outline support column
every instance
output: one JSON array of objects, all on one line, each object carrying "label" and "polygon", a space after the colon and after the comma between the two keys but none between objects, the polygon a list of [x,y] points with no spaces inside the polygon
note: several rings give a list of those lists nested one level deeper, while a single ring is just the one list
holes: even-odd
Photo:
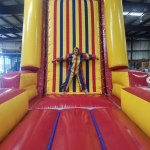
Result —
[{"label": "support column", "polygon": [[12,57],[10,57],[11,67],[11,71],[12,69]]},{"label": "support column", "polygon": [[18,66],[18,54],[17,57],[17,71],[19,71]]},{"label": "support column", "polygon": [[42,26],[42,16],[43,0],[25,0],[24,17],[23,35],[22,46],[21,66],[23,70],[24,69],[37,70],[39,67],[40,69],[41,50]]},{"label": "support column", "polygon": [[5,56],[3,56],[4,68],[4,74],[6,69],[5,66]]},{"label": "support column", "polygon": [[108,60],[109,68],[113,69],[126,68],[128,65],[127,53],[126,46],[126,41],[125,34],[123,17],[122,0],[104,0],[105,15],[106,33],[107,48],[108,56]]},{"label": "support column", "polygon": [[132,61],[133,53],[133,36],[131,39],[131,59]]}]

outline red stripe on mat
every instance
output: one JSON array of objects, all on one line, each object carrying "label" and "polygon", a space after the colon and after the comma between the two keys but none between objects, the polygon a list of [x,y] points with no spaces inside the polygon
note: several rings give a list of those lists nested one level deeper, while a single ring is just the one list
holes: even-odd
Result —
[{"label": "red stripe on mat", "polygon": [[[54,49],[53,50],[54,54],[53,55],[53,59],[56,59],[56,55],[57,45],[57,40],[56,42],[57,38],[57,0],[55,0],[54,3],[54,36],[53,34],[54,38]],[[52,92],[55,92],[56,88],[56,63],[54,63],[53,66],[53,83]]]},{"label": "red stripe on mat", "polygon": [[[93,2],[94,1],[90,0],[91,14],[91,27],[92,41],[92,54],[95,54],[95,39],[94,24],[94,15]],[[92,70],[93,84],[93,92],[96,92],[96,87],[95,72],[95,59],[93,59],[92,62]]]}]

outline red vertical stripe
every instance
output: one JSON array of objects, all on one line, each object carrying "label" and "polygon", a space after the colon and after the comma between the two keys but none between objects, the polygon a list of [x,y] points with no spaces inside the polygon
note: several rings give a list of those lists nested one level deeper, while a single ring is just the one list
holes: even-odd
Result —
[{"label": "red vertical stripe", "polygon": [[[95,37],[94,33],[95,35],[94,28],[94,15],[93,2],[94,1],[90,0],[91,14],[91,25],[92,31],[91,29],[92,39],[92,54],[95,54]],[[92,70],[93,84],[93,92],[96,92],[96,87],[95,72],[95,59],[93,59],[92,62]]]},{"label": "red vertical stripe", "polygon": [[74,71],[74,76],[76,72],[77,62],[77,58],[79,57],[76,56],[75,66]]},{"label": "red vertical stripe", "polygon": [[[45,52],[44,54],[45,48],[45,39],[46,41],[45,37],[44,36],[45,36],[45,32],[46,28],[45,30],[46,18],[46,13],[47,9],[46,11],[46,5],[47,5],[46,1],[47,0],[43,1],[43,7],[44,5],[43,10],[43,17],[42,15],[43,18],[43,22],[42,20],[43,24],[42,36],[43,37],[44,37],[43,39],[42,37],[42,46],[43,47],[41,52],[42,52],[41,57],[42,59],[42,54],[44,59],[43,60],[45,59]],[[47,89],[47,87],[46,83],[47,85],[48,73],[48,56],[46,59],[46,75],[45,86],[46,84],[44,94],[48,92]],[[49,34],[47,34],[47,56],[48,54],[48,47],[49,41],[48,43],[49,39],[48,41]],[[47,22],[48,26],[47,24],[47,31],[48,33],[49,23],[49,22]],[[48,12],[47,19],[48,21],[49,18],[49,14]],[[42,66],[39,71],[40,73],[40,71],[42,68]],[[48,11],[50,9],[48,6]],[[48,1],[48,5],[49,7],[49,3]],[[38,83],[40,83],[39,81]],[[42,61],[41,62],[42,64]]]},{"label": "red vertical stripe", "polygon": [[[69,0],[66,0],[66,52],[68,55],[69,51]],[[69,64],[69,63],[67,60],[66,68],[68,68]],[[68,73],[68,69],[66,69],[66,76]],[[67,92],[69,92],[69,88],[68,87]]]},{"label": "red vertical stripe", "polygon": [[[54,3],[54,36],[53,34],[54,38],[54,44],[53,42],[54,47],[53,51],[54,55],[53,54],[53,59],[56,59],[56,55],[57,45],[57,0],[55,0]],[[53,83],[52,92],[55,92],[56,86],[56,63],[54,63],[53,70]]]},{"label": "red vertical stripe", "polygon": [[104,67],[106,68],[102,68],[106,70],[104,71],[105,75],[105,79],[106,87],[105,85],[106,92],[108,95],[109,97],[112,93],[112,82],[111,71],[113,71],[109,68],[108,63],[108,55],[107,51],[106,36],[106,32],[105,23],[106,25],[105,20],[105,15],[104,4],[104,0],[101,0],[101,10],[102,22],[102,26],[103,42],[103,49],[104,57],[101,61],[104,59]]},{"label": "red vertical stripe", "polygon": [[79,69],[81,69],[83,81],[85,85],[85,88],[87,88],[85,82],[84,75],[83,77],[83,72],[82,68]]},{"label": "red vertical stripe", "polygon": [[[101,81],[102,93],[106,93],[105,88],[105,86],[104,81],[105,83],[104,78],[104,71],[103,64],[104,66],[103,62],[103,58],[104,60],[103,55],[103,46],[104,45],[100,44],[100,63],[101,68],[100,73],[101,71]],[[103,9],[99,7],[102,6],[100,4],[100,0],[98,3],[99,17],[100,15],[100,11],[103,11],[100,9]],[[99,36],[100,40],[99,38],[100,42],[101,44],[101,41],[104,40],[100,38],[102,38],[101,35],[101,31],[99,27]],[[102,24],[100,17],[99,18],[99,26],[101,26],[101,22]]]},{"label": "red vertical stripe", "polygon": [[[78,0],[79,16],[79,49],[81,53],[82,51],[82,17],[81,4],[81,0]],[[79,84],[79,89],[81,93],[81,88]],[[81,65],[81,70],[82,68],[82,63]]]},{"label": "red vertical stripe", "polygon": [[79,14],[79,47],[81,53],[82,51],[82,18],[81,5],[81,0],[78,0]]}]

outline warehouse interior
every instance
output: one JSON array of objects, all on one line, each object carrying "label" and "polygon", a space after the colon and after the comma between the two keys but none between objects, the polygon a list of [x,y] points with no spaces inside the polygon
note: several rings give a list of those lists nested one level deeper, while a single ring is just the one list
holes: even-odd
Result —
[{"label": "warehouse interior", "polygon": [[150,150],[150,84],[150,0],[0,0],[0,149],[5,150],[9,149],[26,150],[85,150]]},{"label": "warehouse interior", "polygon": [[[125,28],[127,48],[127,51],[129,63],[129,68],[132,69],[137,69],[141,71],[143,71],[150,72],[150,62],[149,64],[150,58],[150,0],[124,0],[122,1],[123,7],[123,11]],[[24,8],[24,0],[0,0],[0,75],[14,71],[16,71],[20,70],[20,63],[22,44],[22,39]]]}]

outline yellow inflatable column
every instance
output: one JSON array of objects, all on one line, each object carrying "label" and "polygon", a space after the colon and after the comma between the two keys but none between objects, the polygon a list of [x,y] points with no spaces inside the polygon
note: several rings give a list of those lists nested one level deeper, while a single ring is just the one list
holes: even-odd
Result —
[{"label": "yellow inflatable column", "polygon": [[115,69],[120,68],[122,68],[128,66],[127,52],[126,47],[126,43],[124,26],[123,15],[122,4],[122,0],[104,0],[105,15],[106,33],[107,46],[108,60],[109,68]]},{"label": "yellow inflatable column", "polygon": [[42,26],[42,14],[43,0],[25,0],[24,17],[23,35],[22,48],[21,65],[21,67],[26,68],[32,68],[36,69],[40,68],[41,50],[41,44]]}]

